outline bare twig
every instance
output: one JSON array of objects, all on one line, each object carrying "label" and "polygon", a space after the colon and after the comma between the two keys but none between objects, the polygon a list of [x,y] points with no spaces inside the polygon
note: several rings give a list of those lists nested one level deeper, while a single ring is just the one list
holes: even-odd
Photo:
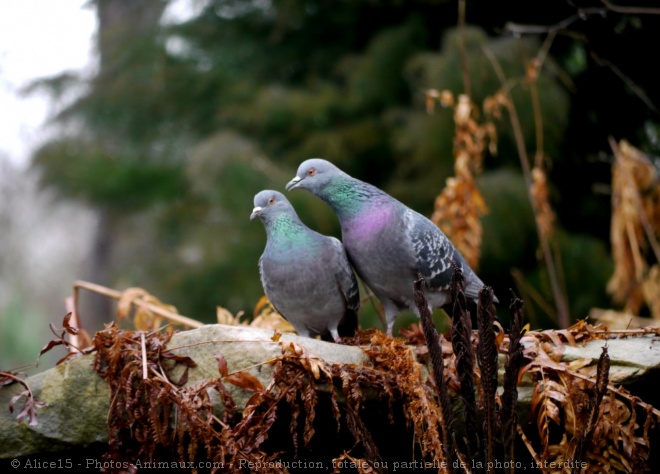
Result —
[{"label": "bare twig", "polygon": [[[557,308],[559,325],[564,328],[569,327],[570,323],[568,305],[565,296],[562,291],[558,280],[557,273],[548,238],[542,230],[539,225],[538,219],[535,219],[540,242],[550,280],[551,287]],[[525,143],[520,122],[515,105],[510,95],[511,94],[507,94],[506,106],[508,110],[515,141],[526,184],[528,190],[532,188],[532,178],[528,155],[525,147]],[[497,60],[489,49],[484,48],[483,51],[491,63],[502,84],[505,84],[504,76],[501,68]],[[528,191],[528,195],[535,216],[539,214],[539,209],[532,195]]]},{"label": "bare twig", "polygon": [[590,53],[595,62],[600,65],[609,68],[625,85],[629,87],[632,92],[651,110],[656,113],[660,113],[658,109],[642,88],[637,85],[634,81],[627,76],[616,66],[608,60],[602,58],[592,50]]},{"label": "bare twig", "polygon": [[533,25],[519,24],[511,22],[506,22],[504,29],[505,31],[517,36],[525,34],[542,34],[551,32],[555,32],[566,29],[571,25],[577,21],[586,19],[587,17],[596,15],[604,17],[607,13],[607,8],[592,7],[579,9],[576,13],[552,25]]},{"label": "bare twig", "polygon": [[609,10],[619,13],[636,14],[643,14],[660,15],[660,8],[645,7],[631,6],[621,6],[612,4],[609,0],[600,0]]},{"label": "bare twig", "polygon": [[[192,328],[198,328],[203,326],[204,324],[200,322],[173,312],[164,309],[154,304],[136,299],[132,303],[137,306],[145,308],[159,315],[173,323]],[[79,290],[84,289],[118,300],[122,297],[122,292],[93,283],[79,280],[74,282],[73,289],[74,305],[77,309],[79,298]]]},{"label": "bare twig", "polygon": [[459,0],[458,5],[458,25],[460,33],[460,48],[461,68],[463,80],[464,92],[468,97],[471,97],[471,92],[468,57],[465,39],[466,6],[465,0]]},{"label": "bare twig", "polygon": [[146,380],[148,377],[148,365],[147,361],[146,342],[145,335],[143,331],[140,335],[141,335],[141,348],[142,360],[143,376],[143,380]]},{"label": "bare twig", "polygon": [[[553,36],[560,31],[565,30],[574,23],[579,20],[585,20],[590,16],[600,16],[605,17],[608,11],[627,14],[651,14],[655,15],[660,14],[660,8],[629,6],[620,6],[612,4],[609,0],[601,0],[606,8],[595,7],[578,9],[576,13],[555,24],[549,25],[531,25],[519,24],[510,22],[505,25],[504,31],[510,33],[515,36],[519,36],[525,34],[549,34]],[[658,109],[645,92],[617,67],[609,61],[601,58],[592,50],[591,54],[594,60],[599,64],[607,67],[629,87],[638,98],[644,102],[647,107],[656,113],[660,113]]]}]

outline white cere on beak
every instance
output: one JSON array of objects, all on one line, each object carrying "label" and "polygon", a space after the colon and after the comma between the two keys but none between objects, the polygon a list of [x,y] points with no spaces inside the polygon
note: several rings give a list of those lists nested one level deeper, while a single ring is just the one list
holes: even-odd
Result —
[{"label": "white cere on beak", "polygon": [[296,176],[286,185],[285,189],[288,190],[290,190],[296,186],[296,185],[303,179],[297,176]]},{"label": "white cere on beak", "polygon": [[258,207],[254,207],[250,216],[250,220],[252,220],[261,212],[262,208],[263,207],[256,206]]}]

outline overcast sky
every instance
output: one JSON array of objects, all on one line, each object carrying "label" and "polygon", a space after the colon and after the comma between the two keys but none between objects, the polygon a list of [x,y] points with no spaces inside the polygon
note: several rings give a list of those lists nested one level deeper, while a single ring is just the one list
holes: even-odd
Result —
[{"label": "overcast sky", "polygon": [[26,164],[31,151],[45,136],[42,126],[49,112],[50,103],[44,95],[22,97],[18,92],[34,79],[59,73],[66,70],[83,71],[93,66],[93,38],[96,28],[96,19],[93,7],[87,6],[88,0],[17,0],[0,2],[0,159],[7,158],[14,164]]},{"label": "overcast sky", "polygon": [[[35,79],[54,75],[69,70],[85,73],[92,71],[95,65],[94,54],[94,36],[97,28],[95,10],[88,0],[0,0],[0,160],[8,158],[12,163],[23,166],[27,164],[32,149],[46,138],[43,125],[52,107],[48,97],[42,94],[23,97],[19,91]],[[204,8],[205,0],[171,0],[164,16],[164,21],[182,21]]]}]

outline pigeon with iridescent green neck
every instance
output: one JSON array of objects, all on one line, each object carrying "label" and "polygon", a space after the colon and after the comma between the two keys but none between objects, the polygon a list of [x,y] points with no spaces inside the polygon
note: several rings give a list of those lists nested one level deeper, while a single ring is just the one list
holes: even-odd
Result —
[{"label": "pigeon with iridescent green neck", "polygon": [[476,301],[480,290],[484,285],[450,241],[438,227],[427,218],[409,208],[380,189],[350,176],[326,160],[310,159],[300,164],[296,176],[287,184],[286,189],[306,189],[327,203],[336,213],[340,222],[344,247],[357,274],[384,305],[388,336],[392,334],[392,328],[398,314],[408,308],[420,316],[414,301],[413,283],[420,273],[426,282],[426,294],[430,309],[443,306],[451,302],[450,284],[455,264],[462,269],[465,280],[465,293],[467,297]]},{"label": "pigeon with iridescent green neck", "polygon": [[265,250],[259,261],[261,280],[265,294],[277,311],[290,322],[300,335],[308,337],[319,335],[326,340],[329,336],[336,342],[340,342],[340,336],[353,336],[358,324],[357,314],[360,303],[358,285],[342,244],[336,238],[322,235],[310,229],[302,223],[291,204],[282,193],[266,189],[256,195],[250,221],[258,217],[264,224],[267,237]]}]

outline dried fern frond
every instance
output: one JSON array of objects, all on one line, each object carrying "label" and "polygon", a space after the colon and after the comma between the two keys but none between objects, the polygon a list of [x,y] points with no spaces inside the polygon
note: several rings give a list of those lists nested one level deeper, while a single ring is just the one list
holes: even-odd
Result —
[{"label": "dried fern frond", "polygon": [[[524,333],[523,324],[523,318],[524,302],[517,298],[514,293],[509,310],[511,315],[511,326],[508,339],[507,358],[503,380],[503,389],[500,399],[501,403],[500,422],[505,461],[511,466],[514,460],[515,439],[517,423],[517,417],[516,408],[518,400],[518,386],[521,369],[523,362],[523,349],[521,342]],[[510,467],[508,471],[511,473],[516,472],[514,468]]]},{"label": "dried fern frond", "polygon": [[292,325],[277,312],[266,296],[262,296],[256,304],[253,314],[253,319],[249,326],[258,327],[276,330],[282,332],[296,332]]},{"label": "dried fern frond", "polygon": [[[609,331],[603,327],[595,327],[582,322],[559,334],[555,331],[530,332],[525,335],[526,344],[525,353],[531,362],[523,369],[534,380],[535,390],[532,399],[532,416],[535,422],[536,434],[528,433],[527,442],[533,455],[543,460],[564,467],[557,472],[580,472],[585,473],[618,472],[631,473],[644,472],[649,455],[649,426],[654,425],[660,420],[660,413],[623,388],[609,384],[609,358],[605,350],[596,365],[589,359],[576,360],[570,363],[561,362],[555,344],[560,343],[559,352],[564,343],[575,344],[595,339],[642,336],[648,334],[648,330],[629,331],[624,334]],[[539,439],[535,446],[529,439]],[[544,342],[545,338],[552,340],[551,344]]]},{"label": "dried fern frond", "polygon": [[[364,352],[369,355],[376,367],[393,376],[392,385],[388,390],[393,393],[400,391],[406,395],[402,398],[403,404],[403,413],[413,426],[415,439],[424,457],[442,464],[445,459],[441,429],[445,426],[442,412],[427,385],[419,363],[415,361],[411,348],[402,340],[378,336],[377,344],[363,348]],[[391,390],[396,386],[396,391]]]},{"label": "dried fern frond", "polygon": [[625,304],[625,311],[637,315],[644,304],[649,306],[655,318],[660,318],[660,313],[655,312],[659,308],[653,301],[648,299],[642,287],[648,271],[647,256],[649,248],[653,250],[656,262],[660,260],[660,246],[657,239],[660,234],[660,179],[657,169],[648,157],[625,141],[621,141],[618,145],[611,140],[611,144],[615,157],[615,162],[612,169],[612,216],[610,236],[615,266],[614,272],[607,285],[607,290],[617,302]]},{"label": "dried fern frond", "polygon": [[660,320],[660,263],[655,263],[649,270],[641,285],[642,289],[642,294],[647,305],[657,325]]},{"label": "dried fern frond", "polygon": [[485,462],[494,465],[495,459],[495,447],[497,435],[496,414],[496,409],[495,405],[497,388],[498,356],[496,337],[494,326],[495,314],[495,308],[493,302],[493,290],[489,287],[483,287],[479,292],[477,321],[478,327],[479,343],[477,347],[477,359],[479,368],[480,382],[481,405],[483,409],[485,418],[482,444],[485,448]]},{"label": "dried fern frond", "polygon": [[467,310],[467,305],[463,288],[465,284],[461,268],[455,266],[451,282],[452,296],[453,300],[451,334],[451,339],[455,360],[455,366],[460,382],[460,394],[463,402],[462,415],[465,421],[466,433],[466,449],[465,454],[471,459],[478,463],[482,463],[481,448],[481,442],[483,434],[477,421],[477,408],[475,395],[474,374],[475,357],[473,344],[471,339],[472,331],[470,314]]},{"label": "dried fern frond", "polygon": [[[451,405],[448,387],[446,382],[442,343],[444,338],[439,337],[432,320],[432,316],[424,293],[425,289],[425,281],[420,273],[413,286],[414,290],[415,303],[420,313],[421,325],[431,361],[433,377],[438,394],[439,408],[441,414],[436,427],[438,439],[432,438],[428,444],[442,455],[442,459],[446,459],[449,464],[453,465],[456,460],[456,450],[454,446],[453,430],[455,418]],[[429,411],[428,405],[423,403],[425,413]],[[417,422],[416,428],[421,424]]]},{"label": "dried fern frond", "polygon": [[[165,320],[169,323],[187,328],[195,328],[202,327],[202,323],[179,314],[174,306],[163,303],[157,298],[141,288],[130,288],[122,292],[86,281],[76,281],[73,285],[73,302],[71,311],[79,316],[78,305],[80,290],[85,289],[97,294],[109,297],[118,301],[117,316],[120,321],[134,317],[134,324],[136,328],[147,331],[158,330],[161,326],[162,321]],[[168,331],[173,331],[172,327],[168,325]]]},{"label": "dried fern frond", "polygon": [[456,101],[450,91],[429,90],[427,94],[427,110],[433,111],[429,105],[438,100],[445,106],[454,106],[454,118],[456,129],[454,141],[454,177],[448,178],[444,190],[436,197],[432,221],[443,230],[473,268],[477,267],[481,249],[482,229],[480,219],[487,211],[485,201],[475,182],[474,175],[481,173],[484,155],[487,148],[494,152],[496,137],[494,124],[487,122],[479,124],[477,120],[478,110],[467,95],[460,95]]},{"label": "dried fern frond", "polygon": [[129,320],[132,314],[133,324],[136,330],[147,331],[152,331],[160,329],[164,318],[159,312],[155,311],[154,307],[158,308],[169,313],[179,314],[174,306],[162,302],[156,297],[150,294],[145,289],[134,287],[136,288],[129,288],[121,293],[117,306],[117,313],[118,321]]},{"label": "dried fern frond", "polygon": [[535,208],[536,212],[535,216],[539,231],[544,234],[545,238],[551,238],[554,233],[554,228],[556,217],[554,212],[550,204],[546,171],[537,165],[531,169],[532,185],[530,191],[531,196],[536,204]]}]

